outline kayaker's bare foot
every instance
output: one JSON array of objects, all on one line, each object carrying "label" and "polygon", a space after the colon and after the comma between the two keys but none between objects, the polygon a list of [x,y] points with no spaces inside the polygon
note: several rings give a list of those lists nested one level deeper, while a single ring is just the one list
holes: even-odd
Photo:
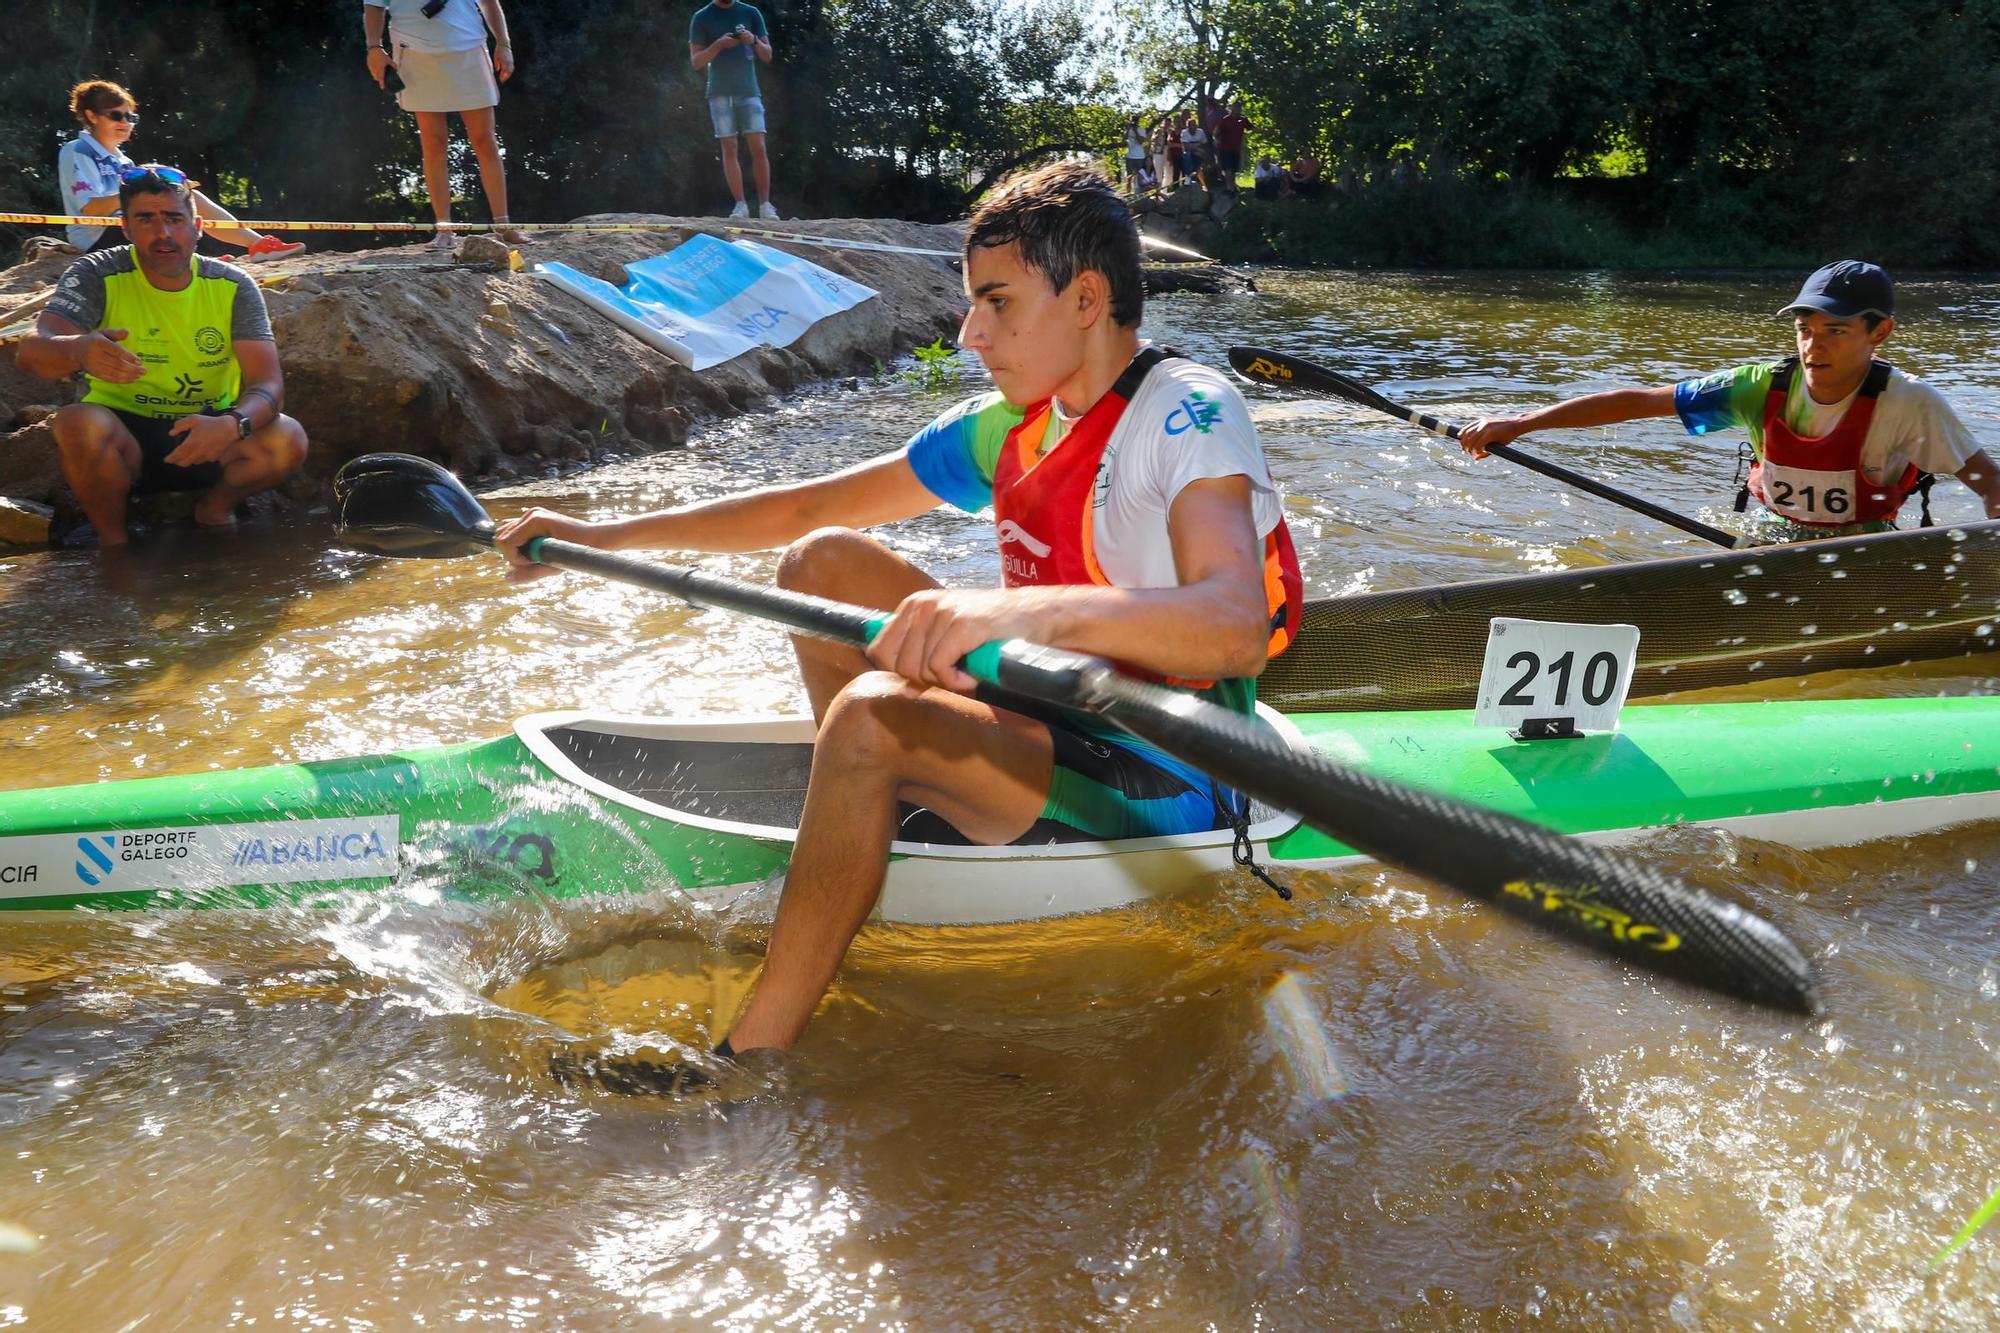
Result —
[{"label": "kayaker's bare foot", "polygon": [[501,242],[510,246],[526,246],[532,245],[534,240],[518,229],[513,227],[503,226],[496,229],[494,234]]},{"label": "kayaker's bare foot", "polygon": [[593,1084],[615,1094],[627,1096],[656,1096],[677,1098],[714,1085],[714,1079],[701,1069],[684,1062],[659,1062],[634,1058],[614,1058],[558,1051],[551,1059],[549,1068],[552,1078],[565,1086]]}]

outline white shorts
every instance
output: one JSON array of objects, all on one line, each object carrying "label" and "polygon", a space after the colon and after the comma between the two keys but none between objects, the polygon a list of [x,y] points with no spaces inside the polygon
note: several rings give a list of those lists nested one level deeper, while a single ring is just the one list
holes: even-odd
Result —
[{"label": "white shorts", "polygon": [[484,45],[461,52],[438,53],[401,49],[396,56],[397,71],[405,86],[398,96],[399,107],[408,112],[457,112],[494,107],[500,100],[489,51]]}]

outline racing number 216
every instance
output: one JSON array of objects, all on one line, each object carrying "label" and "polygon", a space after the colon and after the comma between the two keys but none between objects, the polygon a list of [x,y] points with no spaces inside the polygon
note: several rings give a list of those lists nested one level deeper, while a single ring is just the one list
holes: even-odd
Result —
[{"label": "racing number 216", "polygon": [[[1523,650],[1507,658],[1507,669],[1521,671],[1520,677],[1499,697],[1500,705],[1541,706],[1532,688],[1538,676],[1545,672],[1554,681],[1555,694],[1550,706],[1565,706],[1569,701],[1569,693],[1575,673],[1577,653],[1566,651],[1544,663],[1539,653]],[[1581,697],[1586,704],[1596,706],[1604,704],[1613,696],[1618,682],[1619,664],[1617,656],[1608,650],[1592,654],[1584,666],[1580,683]]]},{"label": "racing number 216", "polygon": [[1851,509],[1847,490],[1836,486],[1829,486],[1819,493],[1819,506],[1815,507],[1815,488],[1811,485],[1796,487],[1788,481],[1779,479],[1772,482],[1770,502],[1778,506],[1793,506],[1808,512],[1822,512],[1832,515],[1844,515]]}]

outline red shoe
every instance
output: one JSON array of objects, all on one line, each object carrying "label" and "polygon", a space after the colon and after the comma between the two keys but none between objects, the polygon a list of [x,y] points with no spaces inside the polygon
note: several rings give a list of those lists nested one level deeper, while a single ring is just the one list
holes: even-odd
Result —
[{"label": "red shoe", "polygon": [[243,262],[254,263],[300,253],[306,248],[302,242],[284,242],[274,236],[266,235],[255,242],[247,249],[243,257]]}]

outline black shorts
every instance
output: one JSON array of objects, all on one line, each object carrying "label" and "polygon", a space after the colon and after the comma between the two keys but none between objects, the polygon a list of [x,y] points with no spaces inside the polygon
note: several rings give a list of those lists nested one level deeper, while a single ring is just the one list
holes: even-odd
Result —
[{"label": "black shorts", "polygon": [[142,459],[140,475],[131,492],[135,495],[169,491],[207,490],[215,486],[222,476],[223,468],[220,462],[210,462],[186,467],[167,463],[165,458],[181,446],[184,437],[168,434],[177,419],[145,416],[113,408],[112,412],[128,430],[138,444]]}]

